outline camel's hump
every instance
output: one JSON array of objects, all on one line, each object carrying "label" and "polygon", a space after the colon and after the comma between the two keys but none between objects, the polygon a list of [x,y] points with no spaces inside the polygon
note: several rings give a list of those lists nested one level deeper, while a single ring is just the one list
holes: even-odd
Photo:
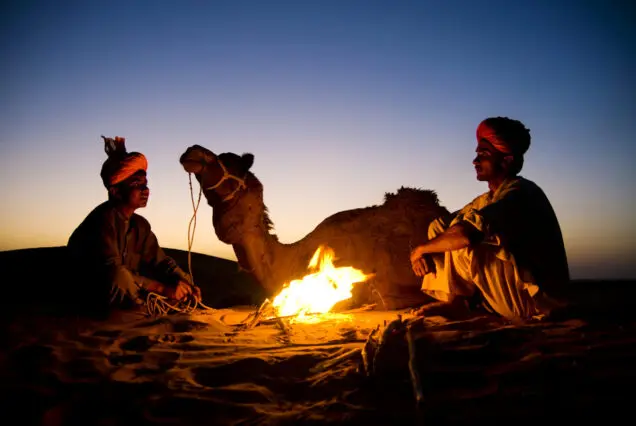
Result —
[{"label": "camel's hump", "polygon": [[386,193],[384,197],[384,204],[347,210],[336,213],[328,217],[317,226],[320,228],[341,225],[346,223],[359,222],[361,226],[365,226],[365,219],[375,222],[395,222],[399,218],[404,219],[408,216],[407,212],[420,212],[424,217],[428,211],[441,209],[437,195],[435,191],[418,189],[405,187],[401,187],[394,193]]}]

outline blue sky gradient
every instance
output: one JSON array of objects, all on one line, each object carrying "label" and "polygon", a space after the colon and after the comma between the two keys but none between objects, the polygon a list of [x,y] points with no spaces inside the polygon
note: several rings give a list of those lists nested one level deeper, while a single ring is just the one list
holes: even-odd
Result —
[{"label": "blue sky gradient", "polygon": [[[628,1],[254,1],[11,1],[2,3],[0,35],[3,62],[0,110],[0,250],[65,244],[72,230],[106,194],[98,174],[105,155],[100,135],[127,137],[128,150],[142,152],[149,158],[150,206],[137,212],[149,219],[162,246],[187,249],[187,228],[192,212],[187,176],[177,160],[189,145],[200,144],[216,152],[254,153],[253,170],[265,186],[265,199],[281,241],[293,242],[310,232],[322,219],[338,211],[381,203],[383,195],[404,185],[436,190],[443,205],[454,211],[488,189],[475,179],[471,162],[474,155],[476,126],[485,117],[502,115],[522,120],[532,132],[532,141],[522,175],[538,183],[550,197],[562,226],[573,278],[636,278],[636,143],[636,45],[636,8]],[[234,259],[232,248],[218,241],[212,230],[210,207],[200,206],[193,251]]]}]

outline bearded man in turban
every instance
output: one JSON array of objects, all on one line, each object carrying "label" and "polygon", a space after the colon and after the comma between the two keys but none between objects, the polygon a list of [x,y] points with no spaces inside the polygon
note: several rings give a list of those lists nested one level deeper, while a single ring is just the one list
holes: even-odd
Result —
[{"label": "bearded man in turban", "polygon": [[101,178],[108,192],[108,200],[95,207],[74,231],[68,241],[67,248],[74,261],[83,271],[80,275],[85,282],[80,284],[88,295],[92,296],[96,305],[91,307],[96,313],[108,312],[112,307],[139,310],[144,310],[144,296],[150,291],[175,300],[184,300],[190,296],[200,301],[200,290],[192,285],[190,276],[181,269],[171,257],[167,256],[159,245],[148,221],[134,211],[147,206],[149,191],[146,173],[148,165],[145,155],[137,152],[127,152],[124,137],[107,138],[102,136],[108,158],[102,165]]},{"label": "bearded man in turban", "polygon": [[555,212],[542,189],[533,182],[519,175],[524,163],[524,156],[530,145],[530,132],[522,122],[505,117],[490,117],[481,122],[477,129],[476,156],[473,161],[477,180],[487,182],[489,190],[449,217],[442,217],[432,222],[429,229],[428,241],[412,250],[410,259],[414,273],[423,278],[422,290],[439,301],[423,307],[419,313],[431,313],[444,306],[456,305],[468,306],[470,301],[479,300],[479,305],[508,319],[524,319],[545,314],[561,304],[555,296],[561,286],[569,281],[568,263],[561,231]]}]

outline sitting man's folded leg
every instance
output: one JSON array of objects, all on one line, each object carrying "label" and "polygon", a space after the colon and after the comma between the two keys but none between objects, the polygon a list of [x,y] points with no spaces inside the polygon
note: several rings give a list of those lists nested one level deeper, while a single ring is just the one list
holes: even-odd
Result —
[{"label": "sitting man's folded leg", "polygon": [[[430,315],[435,311],[443,309],[444,303],[453,305],[455,310],[463,303],[468,307],[468,302],[478,296],[482,297],[487,310],[491,310],[505,318],[530,318],[538,313],[531,292],[536,286],[528,279],[524,280],[520,276],[527,275],[519,272],[517,267],[513,260],[502,260],[497,257],[496,251],[487,245],[482,245],[475,249],[467,248],[444,253],[434,257],[436,265],[436,272],[426,275],[423,280],[422,291],[441,302],[428,308],[424,307],[423,311]],[[458,297],[462,302],[457,301]]]}]

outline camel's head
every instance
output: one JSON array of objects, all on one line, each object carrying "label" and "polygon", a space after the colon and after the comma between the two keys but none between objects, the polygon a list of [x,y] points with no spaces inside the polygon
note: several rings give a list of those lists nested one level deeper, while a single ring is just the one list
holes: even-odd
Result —
[{"label": "camel's head", "polygon": [[184,168],[188,173],[192,173],[196,175],[199,175],[207,165],[217,161],[217,156],[209,150],[199,145],[193,145],[186,150],[180,157],[180,162]]},{"label": "camel's head", "polygon": [[242,189],[246,189],[246,181],[247,174],[253,163],[254,155],[247,153],[240,156],[233,153],[224,153],[217,155],[211,151],[199,145],[192,145],[180,156],[180,162],[186,171],[195,175],[206,196],[211,203],[222,202],[235,198]]}]

